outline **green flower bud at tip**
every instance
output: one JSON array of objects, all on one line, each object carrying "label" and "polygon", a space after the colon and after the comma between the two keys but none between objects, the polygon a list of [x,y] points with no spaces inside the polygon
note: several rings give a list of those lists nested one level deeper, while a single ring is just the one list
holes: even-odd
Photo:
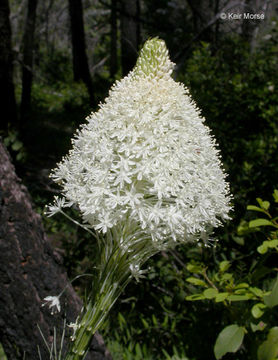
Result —
[{"label": "green flower bud at tip", "polygon": [[143,47],[140,52],[136,65],[133,71],[135,77],[140,76],[140,77],[145,76],[153,78],[160,78],[164,76],[171,75],[174,67],[174,63],[172,63],[169,57],[169,53],[167,48],[165,42],[157,37],[146,41]]}]

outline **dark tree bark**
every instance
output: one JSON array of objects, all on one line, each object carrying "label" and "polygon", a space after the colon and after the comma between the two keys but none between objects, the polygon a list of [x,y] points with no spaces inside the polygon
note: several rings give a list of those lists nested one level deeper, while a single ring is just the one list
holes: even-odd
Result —
[{"label": "dark tree bark", "polygon": [[20,114],[21,126],[24,127],[27,120],[30,112],[31,100],[31,93],[33,73],[33,64],[34,42],[34,38],[36,19],[36,12],[38,0],[28,0],[28,6],[25,25],[23,40],[23,53],[22,76],[22,88],[21,101]]},{"label": "dark tree bark", "polygon": [[69,10],[71,26],[72,48],[73,63],[74,81],[80,81],[80,80],[84,82],[88,90],[91,102],[94,103],[94,94],[92,81],[90,73],[86,51],[86,45],[84,28],[83,15],[82,0],[69,0]]},{"label": "dark tree bark", "polygon": [[[82,304],[69,282],[66,274],[61,265],[61,258],[52,248],[44,232],[40,217],[32,210],[31,200],[25,187],[20,183],[20,179],[16,176],[8,154],[0,141],[0,295],[0,340],[9,359],[13,360],[18,359],[22,360],[25,352],[25,360],[39,360],[37,346],[39,346],[43,360],[50,359],[37,325],[38,325],[49,343],[53,340],[53,327],[57,327],[57,334],[61,334],[64,317],[64,310],[66,309],[67,325],[70,321],[74,322]],[[87,360],[111,360],[111,356],[106,350],[102,339],[99,334],[95,335]],[[67,290],[61,299],[62,303],[62,312],[52,316],[47,306],[41,307],[43,298],[49,295],[57,295],[68,285]],[[68,327],[65,344],[69,343],[69,336],[72,331]]]},{"label": "dark tree bark", "polygon": [[111,0],[111,10],[110,23],[111,27],[110,52],[110,76],[113,80],[114,79],[117,72],[118,67],[117,54],[117,4],[118,0]]},{"label": "dark tree bark", "polygon": [[11,28],[9,18],[9,13],[10,13],[8,0],[1,0],[0,3],[0,88],[1,110],[2,114],[0,124],[0,129],[6,131],[9,123],[15,125],[17,121],[16,104],[15,96],[14,92],[13,75],[13,57],[11,41]]},{"label": "dark tree bark", "polygon": [[121,16],[120,20],[121,24],[121,53],[122,71],[122,75],[125,76],[134,66],[138,57],[138,53],[137,53],[140,41],[140,28],[139,24],[140,4],[139,0],[121,0]]}]

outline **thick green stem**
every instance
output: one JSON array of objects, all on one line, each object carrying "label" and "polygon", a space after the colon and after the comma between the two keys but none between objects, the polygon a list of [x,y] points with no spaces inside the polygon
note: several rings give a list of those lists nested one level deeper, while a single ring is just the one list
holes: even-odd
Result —
[{"label": "thick green stem", "polygon": [[155,254],[158,250],[152,246],[152,240],[141,231],[134,227],[127,221],[119,228],[111,229],[100,244],[101,251],[97,267],[98,275],[93,284],[91,295],[87,303],[84,308],[83,315],[76,325],[76,329],[72,338],[72,344],[64,360],[81,360],[85,359],[86,354],[95,333],[103,323],[110,310],[133,276],[140,277],[140,268],[145,261]]},{"label": "thick green stem", "polygon": [[111,308],[120,295],[123,290],[131,279],[130,266],[130,261],[127,256],[127,252],[123,253],[121,249],[118,248],[113,250],[109,259],[100,271],[99,277],[96,280],[93,285],[92,296],[86,306],[82,317],[78,324],[78,327],[73,337],[72,345],[65,359],[66,360],[80,360],[84,359],[93,337],[95,333],[99,328],[105,319]]},{"label": "thick green stem", "polygon": [[84,359],[93,337],[95,333],[103,322],[110,309],[118,297],[116,284],[113,284],[110,289],[110,290],[106,296],[103,293],[93,304],[91,300],[87,305],[86,310],[80,322],[79,327],[76,332],[73,341],[72,346],[69,352],[66,357],[66,360],[79,360]]}]

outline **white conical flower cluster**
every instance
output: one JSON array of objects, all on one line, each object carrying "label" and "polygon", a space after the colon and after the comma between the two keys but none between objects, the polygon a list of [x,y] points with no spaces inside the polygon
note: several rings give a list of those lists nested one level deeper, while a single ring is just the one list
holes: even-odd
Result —
[{"label": "white conical flower cluster", "polygon": [[[96,229],[105,232],[110,228],[127,221],[138,226],[157,243],[168,241],[188,241],[208,233],[212,228],[220,225],[222,220],[228,218],[230,197],[228,188],[215,145],[213,140],[186,88],[172,79],[171,74],[174,64],[170,61],[164,41],[155,38],[146,42],[141,52],[135,68],[127,76],[112,87],[108,97],[97,112],[92,114],[87,118],[87,122],[75,136],[72,149],[53,172],[53,179],[62,184],[64,196],[69,204],[77,204],[86,222]],[[55,206],[51,209],[55,212]]]}]

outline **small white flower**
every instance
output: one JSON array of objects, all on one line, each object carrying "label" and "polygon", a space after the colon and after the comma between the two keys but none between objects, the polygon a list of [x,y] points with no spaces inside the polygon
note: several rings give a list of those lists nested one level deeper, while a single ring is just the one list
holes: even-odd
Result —
[{"label": "small white flower", "polygon": [[109,227],[110,229],[113,225],[113,223],[110,217],[110,214],[108,213],[103,213],[99,215],[98,218],[99,221],[95,227],[96,230],[102,230],[103,233],[106,233]]},{"label": "small white flower", "polygon": [[130,268],[129,266],[131,273],[131,275],[135,278],[138,283],[139,279],[145,277],[142,275],[148,271],[146,270],[141,270],[139,265],[137,264],[130,264]]},{"label": "small white flower", "polygon": [[59,296],[48,296],[43,299],[45,301],[46,301],[43,305],[42,303],[42,307],[48,304],[49,308],[53,308],[51,312],[52,316],[56,310],[59,312],[60,312],[61,308],[59,298]]},{"label": "small white flower", "polygon": [[67,202],[65,198],[64,197],[60,198],[58,196],[54,196],[54,200],[52,205],[47,206],[45,213],[48,217],[50,217],[61,211],[61,209],[65,207],[69,207],[73,205],[73,203],[71,202]]},{"label": "small white flower", "polygon": [[77,322],[75,323],[71,323],[68,325],[67,326],[73,329],[73,333],[70,337],[71,341],[74,341],[75,340],[75,336],[76,332],[78,329],[79,328],[79,324],[77,324]]}]

